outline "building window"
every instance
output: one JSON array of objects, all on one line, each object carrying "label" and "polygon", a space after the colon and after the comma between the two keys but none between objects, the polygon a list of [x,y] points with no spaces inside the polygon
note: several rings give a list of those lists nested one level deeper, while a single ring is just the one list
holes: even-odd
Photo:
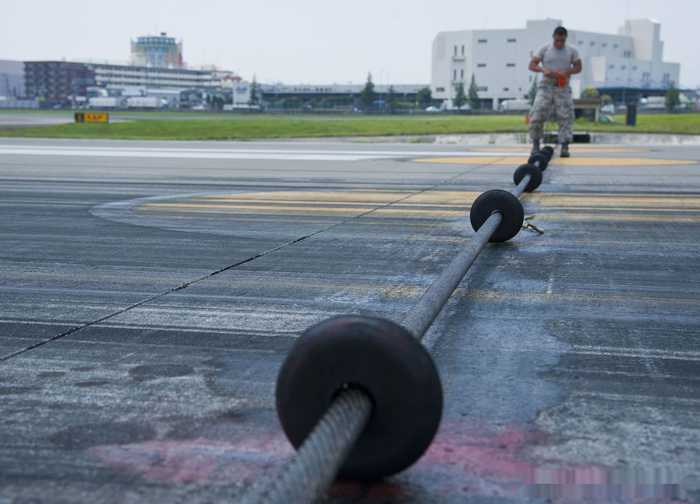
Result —
[{"label": "building window", "polygon": [[479,92],[486,92],[488,91],[488,87],[482,86],[477,88]]},{"label": "building window", "polygon": [[456,44],[454,47],[454,56],[456,57],[458,54],[458,47]]},{"label": "building window", "polygon": [[465,47],[463,44],[461,47],[461,55],[464,56],[465,54]]},{"label": "building window", "polygon": [[627,50],[629,51],[624,51],[624,57],[627,58],[631,58],[632,56],[632,51],[631,51]]},{"label": "building window", "polygon": [[480,44],[484,44],[488,43],[488,39],[478,39],[478,43]]},{"label": "building window", "polygon": [[591,41],[590,44],[590,46],[594,46],[596,45],[595,41]]},{"label": "building window", "polygon": [[503,90],[504,92],[508,92],[510,91],[508,87],[504,87]]},{"label": "building window", "polygon": [[516,67],[516,64],[514,63],[508,63],[507,62],[506,67],[512,68]]},{"label": "building window", "polygon": [[517,39],[515,38],[508,38],[507,41],[507,43],[517,43]]},{"label": "building window", "polygon": [[578,42],[579,45],[583,45],[584,43],[585,42],[581,40],[579,41]]},{"label": "building window", "polygon": [[612,63],[609,67],[610,69],[614,69],[615,67],[614,63],[613,65]]},{"label": "building window", "polygon": [[464,69],[460,70],[460,80],[463,81],[464,79],[464,70],[462,70]]},{"label": "building window", "polygon": [[626,70],[627,68],[627,66],[626,65],[622,65],[621,68],[621,70]]},{"label": "building window", "polygon": [[613,48],[617,49],[618,47],[619,49],[619,44],[615,43],[613,46]]},{"label": "building window", "polygon": [[608,43],[603,43],[602,46],[603,47],[605,48],[608,47]]},{"label": "building window", "polygon": [[445,92],[445,88],[443,87],[437,87],[436,90],[436,92],[440,93]]},{"label": "building window", "polygon": [[476,67],[480,68],[484,68],[488,65],[485,63],[480,63],[476,65],[478,66]]},{"label": "building window", "polygon": [[452,79],[453,81],[457,81],[457,70],[455,70],[457,69],[453,70],[453,79]]},{"label": "building window", "polygon": [[632,69],[634,71],[635,71],[639,68],[637,66],[633,66]]}]

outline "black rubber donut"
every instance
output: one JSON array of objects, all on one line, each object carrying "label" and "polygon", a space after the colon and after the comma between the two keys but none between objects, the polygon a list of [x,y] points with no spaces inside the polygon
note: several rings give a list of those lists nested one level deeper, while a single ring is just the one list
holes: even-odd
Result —
[{"label": "black rubber donut", "polygon": [[545,154],[541,152],[538,152],[532,155],[531,155],[528,161],[528,164],[531,164],[537,167],[542,171],[546,171],[549,161],[549,157]]},{"label": "black rubber donut", "polygon": [[517,168],[513,175],[513,179],[516,186],[519,185],[525,176],[530,175],[530,181],[525,188],[525,192],[532,192],[538,188],[541,185],[543,176],[540,169],[530,164],[525,164]]},{"label": "black rubber donut", "polygon": [[545,154],[548,158],[548,162],[550,162],[554,155],[555,149],[551,146],[547,145],[541,149],[541,152]]},{"label": "black rubber donut", "polygon": [[340,471],[340,477],[349,479],[376,480],[399,472],[409,467],[421,457],[432,441],[440,423],[443,406],[443,393],[438,373],[430,354],[405,328],[385,319],[354,316],[346,316],[327,320],[306,330],[292,348],[278,375],[276,394],[277,411],[284,431],[292,444],[298,448],[316,425],[335,397],[345,386],[356,387],[366,392],[373,400],[373,410],[368,424]]},{"label": "black rubber donut", "polygon": [[470,220],[474,230],[478,231],[490,216],[495,212],[500,212],[502,215],[502,222],[490,239],[490,242],[504,242],[509,240],[516,236],[522,227],[524,220],[524,209],[518,198],[509,192],[502,190],[490,190],[480,195],[473,203],[470,212]]}]

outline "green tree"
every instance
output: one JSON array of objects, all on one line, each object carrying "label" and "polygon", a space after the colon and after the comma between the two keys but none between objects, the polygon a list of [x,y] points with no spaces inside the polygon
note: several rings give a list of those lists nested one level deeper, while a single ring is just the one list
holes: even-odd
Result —
[{"label": "green tree", "polygon": [[398,104],[398,99],[396,94],[395,89],[393,85],[389,87],[386,100],[387,108],[390,114],[393,114],[397,108]]},{"label": "green tree", "polygon": [[589,86],[581,93],[581,97],[585,99],[593,99],[601,97],[599,91],[595,87]]},{"label": "green tree", "polygon": [[529,102],[530,106],[533,106],[537,95],[537,93],[539,82],[539,77],[540,76],[536,75],[532,82],[532,84],[528,93],[527,98]]},{"label": "green tree", "polygon": [[480,100],[478,92],[478,86],[475,79],[475,75],[472,73],[471,82],[469,88],[468,95],[469,103],[472,110],[476,110],[480,108]]},{"label": "green tree", "polygon": [[672,82],[667,91],[665,99],[665,105],[668,112],[675,112],[678,108],[681,102],[680,97],[680,93],[678,89]]},{"label": "green tree", "polygon": [[250,87],[250,94],[249,105],[253,106],[254,105],[258,105],[260,97],[259,96],[258,86],[257,84],[256,77],[254,74]]},{"label": "green tree", "polygon": [[368,111],[372,108],[376,98],[375,86],[373,82],[371,73],[369,73],[367,79],[366,83],[364,88],[360,94],[360,102],[362,107],[364,111]]},{"label": "green tree", "polygon": [[428,87],[424,87],[418,91],[416,99],[418,104],[420,108],[425,108],[430,106],[432,102],[432,90]]},{"label": "green tree", "polygon": [[605,94],[601,96],[601,104],[604,106],[613,104],[613,99],[610,95],[606,94]]},{"label": "green tree", "polygon": [[453,104],[457,109],[461,109],[467,102],[467,98],[465,93],[464,84],[463,82],[458,82],[460,83],[455,84],[455,96],[453,100]]}]

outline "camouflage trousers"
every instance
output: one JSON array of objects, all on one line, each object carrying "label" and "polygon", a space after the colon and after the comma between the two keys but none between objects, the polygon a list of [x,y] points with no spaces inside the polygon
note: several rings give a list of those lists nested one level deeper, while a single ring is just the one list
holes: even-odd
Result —
[{"label": "camouflage trousers", "polygon": [[549,118],[554,119],[559,125],[559,143],[569,143],[573,139],[574,105],[570,86],[559,87],[546,82],[544,82],[539,85],[536,97],[530,113],[529,124],[529,133],[532,141],[538,141],[542,139],[544,135],[544,125]]}]

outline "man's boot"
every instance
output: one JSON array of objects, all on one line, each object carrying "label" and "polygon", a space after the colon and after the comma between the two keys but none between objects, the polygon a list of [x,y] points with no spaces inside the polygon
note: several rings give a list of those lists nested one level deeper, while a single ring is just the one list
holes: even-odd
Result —
[{"label": "man's boot", "polygon": [[570,158],[569,144],[567,143],[563,143],[562,145],[560,157],[565,158]]},{"label": "man's boot", "polygon": [[537,140],[533,140],[532,144],[532,148],[531,155],[533,155],[539,152],[540,152],[540,141],[539,139]]}]

